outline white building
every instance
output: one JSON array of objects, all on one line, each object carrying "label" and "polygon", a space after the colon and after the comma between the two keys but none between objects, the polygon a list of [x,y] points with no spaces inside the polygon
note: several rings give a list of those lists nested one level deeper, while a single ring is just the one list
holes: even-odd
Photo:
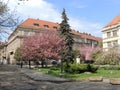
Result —
[{"label": "white building", "polygon": [[120,45],[120,14],[114,18],[109,24],[108,22],[108,26],[107,24],[102,30],[103,36],[103,49],[106,51],[110,48],[116,47]]}]

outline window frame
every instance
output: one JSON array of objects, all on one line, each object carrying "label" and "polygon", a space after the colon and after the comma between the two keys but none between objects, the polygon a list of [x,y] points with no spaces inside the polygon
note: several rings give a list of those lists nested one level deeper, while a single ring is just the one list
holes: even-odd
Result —
[{"label": "window frame", "polygon": [[110,37],[111,37],[111,32],[107,32],[107,38]]},{"label": "window frame", "polygon": [[118,30],[114,30],[113,32],[112,30],[113,36],[113,37],[117,36],[117,34]]},{"label": "window frame", "polygon": [[107,42],[107,46],[110,47],[112,46],[112,44],[109,40],[109,42]]}]

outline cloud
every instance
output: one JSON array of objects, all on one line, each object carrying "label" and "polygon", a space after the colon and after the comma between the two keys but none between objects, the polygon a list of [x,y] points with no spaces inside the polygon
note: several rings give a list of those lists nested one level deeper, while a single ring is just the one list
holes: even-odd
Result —
[{"label": "cloud", "polygon": [[101,36],[100,32],[101,34],[100,30],[101,30],[103,26],[101,24],[87,21],[81,19],[73,18],[71,16],[70,21],[71,22],[69,22],[71,26],[71,28],[78,30],[77,31],[89,33],[96,36],[100,36],[101,38]]},{"label": "cloud", "polygon": [[[24,0],[24,2],[15,0],[9,0],[9,4],[8,5],[12,11],[13,10],[16,9],[17,12],[20,17],[25,19],[29,17],[33,18],[37,18],[45,20],[54,21],[60,21],[61,14],[57,11],[51,3],[48,3],[44,0],[29,0],[25,2]],[[4,0],[6,1],[8,0]]]},{"label": "cloud", "polygon": [[[61,20],[61,12],[60,12],[56,9],[52,3],[49,3],[45,0],[28,0],[28,2],[19,2],[21,1],[17,2],[16,0],[10,0],[9,3],[10,8],[14,9],[16,7],[18,14],[19,12],[20,17],[24,18],[25,19],[29,17],[34,18],[38,18],[44,20],[55,22],[60,22]],[[71,28],[72,28],[81,32],[87,32],[97,36],[101,36],[100,33],[100,32],[102,25],[98,24],[100,23],[95,23],[80,19],[72,17],[68,18],[70,19],[69,21]],[[83,6],[83,5],[78,8],[83,8],[87,6]],[[20,5],[17,4],[20,3]]]}]

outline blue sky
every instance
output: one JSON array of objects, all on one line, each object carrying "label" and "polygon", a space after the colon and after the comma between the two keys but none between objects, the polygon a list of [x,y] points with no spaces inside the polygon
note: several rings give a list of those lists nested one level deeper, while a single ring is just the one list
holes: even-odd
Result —
[{"label": "blue sky", "polygon": [[[24,20],[28,18],[38,18],[44,20],[55,22],[61,22],[61,14],[64,7],[66,9],[66,13],[69,19],[69,23],[71,27],[72,28],[81,32],[85,32],[90,33],[93,35],[97,36],[102,37],[102,33],[101,32],[102,28],[112,20],[116,15],[120,14],[120,0],[29,0],[26,2],[22,2],[15,0],[9,0],[9,6],[11,10],[15,9],[16,8],[18,15],[19,16]],[[20,5],[17,4],[20,3]]]}]

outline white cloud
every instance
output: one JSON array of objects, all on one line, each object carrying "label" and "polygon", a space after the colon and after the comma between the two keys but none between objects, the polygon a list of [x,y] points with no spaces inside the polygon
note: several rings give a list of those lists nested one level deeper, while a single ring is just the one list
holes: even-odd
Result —
[{"label": "white cloud", "polygon": [[[52,3],[48,3],[47,1],[43,0],[29,0],[26,2],[19,2],[21,1],[17,2],[16,0],[10,0],[9,3],[10,8],[14,9],[17,5],[17,12],[19,13],[20,17],[26,18],[25,19],[29,17],[34,18],[39,18],[39,19],[51,21],[56,22],[60,22],[61,20],[61,13],[57,11],[57,10]],[[99,34],[101,34],[100,32],[102,25],[101,25],[97,23],[89,22],[85,20],[81,20],[73,17],[68,18],[71,20],[69,21],[72,28],[76,30],[79,30],[81,32],[87,32],[92,34],[96,36],[102,36]],[[86,6],[82,6],[79,8],[83,8]],[[17,4],[20,3],[20,5]]]},{"label": "white cloud", "polygon": [[71,22],[69,22],[71,26],[71,28],[75,29],[81,32],[84,32],[89,33],[96,36],[101,36],[101,34],[100,30],[101,30],[103,26],[101,24],[97,23],[90,22],[79,19],[75,18],[72,18],[71,16],[70,21]]},{"label": "white cloud", "polygon": [[20,1],[13,0],[9,0],[9,4],[8,4],[10,8],[10,9],[14,10],[12,9],[16,9],[17,11],[18,14],[19,12],[19,16],[25,19],[29,17],[33,18],[37,18],[45,20],[54,21],[58,21],[56,22],[60,21],[60,16],[61,14],[54,8],[52,4],[48,3],[44,0],[29,0],[25,2],[24,0],[24,2]]}]

